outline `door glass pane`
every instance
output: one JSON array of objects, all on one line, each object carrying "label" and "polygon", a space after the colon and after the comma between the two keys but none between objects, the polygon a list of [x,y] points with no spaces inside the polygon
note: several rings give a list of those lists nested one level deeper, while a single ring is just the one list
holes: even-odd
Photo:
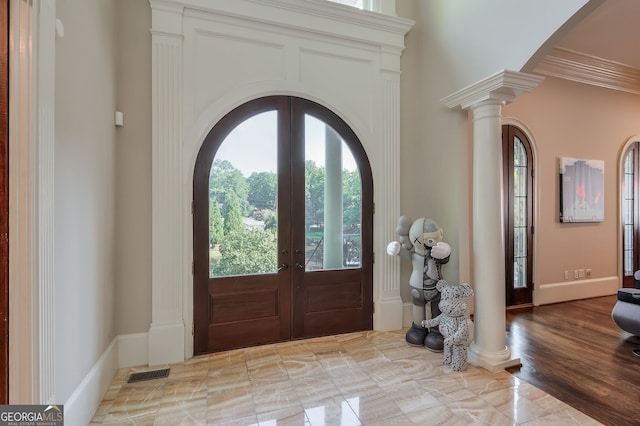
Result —
[{"label": "door glass pane", "polygon": [[526,151],[522,142],[519,138],[514,137],[514,192],[513,197],[514,201],[513,210],[514,262],[514,288],[522,288],[527,287],[527,257],[528,235],[527,231],[528,227],[528,195],[527,191],[528,185],[528,161]]},{"label": "door glass pane", "polygon": [[209,244],[210,250],[209,277],[252,274],[274,273],[277,269],[277,111],[268,111],[251,117],[234,128],[224,140],[217,151],[210,171],[209,190]]},{"label": "door glass pane", "polygon": [[632,149],[627,154],[624,162],[623,215],[624,226],[623,241],[623,249],[624,251],[623,264],[624,276],[632,276],[634,272],[633,252],[634,226],[634,194],[635,192],[633,183],[634,181],[634,150]]},{"label": "door glass pane", "polygon": [[338,133],[323,122],[309,115],[305,115],[305,270],[309,271],[314,270],[352,268],[361,267],[361,177],[354,158],[350,150]]},{"label": "door glass pane", "polygon": [[527,285],[526,257],[517,257],[514,262],[514,288],[516,289],[521,288],[525,288]]},{"label": "door glass pane", "polygon": [[522,142],[518,137],[514,137],[514,166],[522,166],[527,167],[527,158],[526,151]]}]

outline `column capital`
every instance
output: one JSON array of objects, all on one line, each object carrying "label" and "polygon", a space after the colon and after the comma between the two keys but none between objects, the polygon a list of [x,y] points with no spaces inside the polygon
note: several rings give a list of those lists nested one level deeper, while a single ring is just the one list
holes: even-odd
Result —
[{"label": "column capital", "polygon": [[184,6],[180,1],[170,0],[150,0],[150,4],[152,12],[152,34],[161,34],[182,36],[182,22],[184,10]]},{"label": "column capital", "polygon": [[440,100],[451,109],[470,109],[480,103],[490,101],[505,104],[512,102],[516,97],[529,92],[534,89],[543,81],[544,77],[537,76],[520,72],[506,70],[502,70],[486,78],[468,86]]},{"label": "column capital", "polygon": [[495,119],[497,125],[499,126],[501,117],[501,113],[502,107],[505,103],[504,101],[496,99],[488,99],[473,104],[467,109],[473,112],[473,118],[474,122],[479,120],[488,119]]}]

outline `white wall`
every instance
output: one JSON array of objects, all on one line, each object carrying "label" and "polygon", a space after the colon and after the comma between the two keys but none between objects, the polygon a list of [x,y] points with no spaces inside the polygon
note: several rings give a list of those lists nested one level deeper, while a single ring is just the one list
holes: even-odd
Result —
[{"label": "white wall", "polygon": [[64,25],[64,37],[56,41],[55,186],[55,281],[56,285],[55,320],[55,393],[57,401],[65,402],[115,337],[114,300],[115,286],[114,263],[115,237],[114,221],[115,201],[115,129],[113,123],[116,84],[114,39],[116,28],[112,3],[98,0],[58,0],[56,13]]},{"label": "white wall", "polygon": [[439,99],[489,76],[502,69],[521,71],[530,58],[553,36],[558,38],[567,28],[562,25],[585,5],[582,15],[600,4],[603,0],[567,0],[559,2],[554,0],[482,0],[478,1],[458,0],[432,0],[428,1],[415,1],[416,20],[424,23],[421,33],[421,40],[432,48],[429,58],[432,62],[431,71],[438,71],[438,78],[431,81],[438,82],[432,87],[431,98]]}]

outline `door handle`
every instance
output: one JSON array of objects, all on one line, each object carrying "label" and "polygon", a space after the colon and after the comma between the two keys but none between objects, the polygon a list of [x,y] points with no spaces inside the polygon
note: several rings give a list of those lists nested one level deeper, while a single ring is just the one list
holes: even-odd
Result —
[{"label": "door handle", "polygon": [[278,272],[282,270],[285,270],[289,268],[289,265],[284,263],[280,265],[279,266],[277,270]]},{"label": "door handle", "polygon": [[300,269],[304,270],[305,268],[306,267],[302,264],[298,262],[296,262],[296,266],[299,270]]}]

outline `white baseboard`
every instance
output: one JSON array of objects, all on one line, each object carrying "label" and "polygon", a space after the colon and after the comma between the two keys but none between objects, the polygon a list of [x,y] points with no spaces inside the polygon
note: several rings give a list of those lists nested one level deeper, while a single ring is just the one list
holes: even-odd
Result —
[{"label": "white baseboard", "polygon": [[115,373],[118,368],[118,337],[116,337],[107,348],[82,381],[69,398],[64,404],[64,410],[65,424],[71,426],[80,426],[89,424],[101,402],[104,395],[111,383]]},{"label": "white baseboard", "polygon": [[534,304],[541,305],[604,296],[616,294],[620,284],[617,276],[599,278],[569,281],[545,284],[541,285],[534,293]]},{"label": "white baseboard", "polygon": [[115,338],[100,357],[64,405],[65,424],[73,426],[78,425],[87,425],[92,419],[112,381],[115,374],[118,369],[148,364],[148,333],[135,333],[137,334],[122,335]]},{"label": "white baseboard", "polygon": [[148,365],[153,366],[181,362],[185,361],[185,329],[182,321],[157,324],[151,324],[148,336]]},{"label": "white baseboard", "polygon": [[122,335],[118,336],[118,364],[119,368],[124,368],[138,366],[148,365],[148,352],[149,344],[148,333],[136,333],[134,334]]}]

